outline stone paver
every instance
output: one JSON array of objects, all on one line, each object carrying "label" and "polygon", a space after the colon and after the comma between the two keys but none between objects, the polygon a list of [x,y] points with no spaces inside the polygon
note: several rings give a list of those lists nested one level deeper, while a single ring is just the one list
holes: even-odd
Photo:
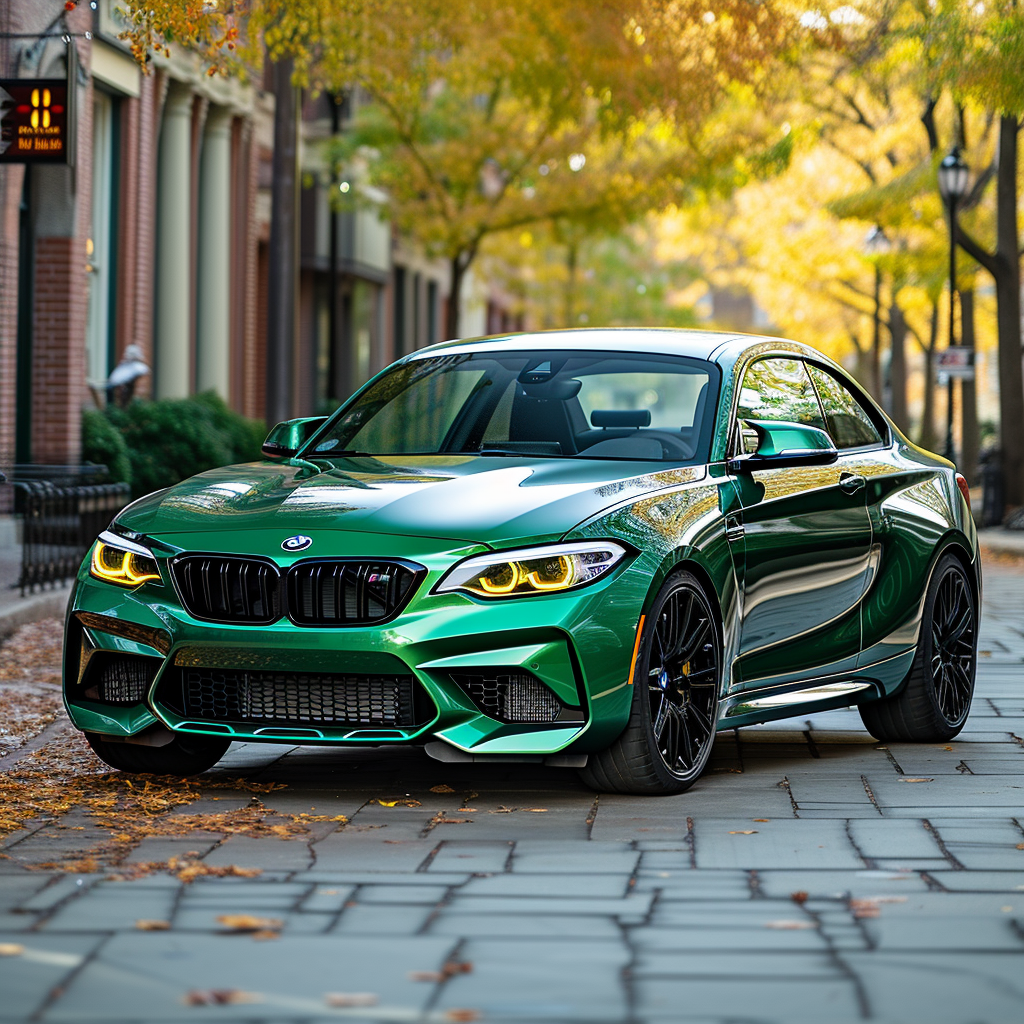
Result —
[{"label": "stone paver", "polygon": [[[707,776],[687,795],[665,798],[593,797],[570,771],[515,764],[438,764],[414,750],[379,749],[351,752],[239,744],[213,774],[287,785],[262,799],[279,813],[349,818],[348,824],[319,822],[305,839],[209,834],[143,840],[126,861],[161,861],[193,849],[210,868],[260,868],[257,878],[202,877],[188,884],[163,873],[118,882],[98,873],[68,874],[28,868],[72,852],[84,833],[44,827],[9,838],[0,869],[0,1022],[246,1021],[258,1024],[484,1021],[769,1024],[870,1021],[1000,1024],[1024,1019],[1024,572],[998,567],[987,572],[977,702],[963,734],[951,744],[878,744],[862,729],[856,710],[841,710],[719,734]],[[275,920],[270,936],[233,931],[217,918],[241,913]],[[246,800],[212,790],[187,812],[232,809]],[[232,994],[224,1005],[185,1005],[191,990]],[[138,919],[167,921],[168,931],[139,931]]]}]

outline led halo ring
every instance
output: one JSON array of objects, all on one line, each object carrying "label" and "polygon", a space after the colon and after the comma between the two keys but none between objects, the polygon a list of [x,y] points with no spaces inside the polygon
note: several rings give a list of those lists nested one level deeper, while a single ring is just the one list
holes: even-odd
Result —
[{"label": "led halo ring", "polygon": [[103,531],[94,545],[90,559],[90,573],[94,578],[120,586],[133,588],[147,582],[163,583],[153,552],[143,546],[119,537],[108,531]]},{"label": "led halo ring", "polygon": [[613,541],[589,541],[558,544],[473,556],[454,566],[434,589],[435,593],[461,592],[488,599],[520,597],[540,594],[562,592],[590,584],[603,577],[629,553],[625,547]]}]

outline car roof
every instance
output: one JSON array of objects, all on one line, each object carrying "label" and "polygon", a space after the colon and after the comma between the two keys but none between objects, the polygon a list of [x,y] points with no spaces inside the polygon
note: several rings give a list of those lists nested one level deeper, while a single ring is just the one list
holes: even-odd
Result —
[{"label": "car roof", "polygon": [[539,350],[578,350],[645,353],[655,355],[675,355],[714,361],[724,356],[734,358],[746,348],[764,345],[783,351],[819,356],[813,348],[781,338],[717,331],[676,328],[641,327],[594,328],[564,329],[506,334],[447,341],[417,351],[406,358],[412,359],[455,352],[479,352]]}]

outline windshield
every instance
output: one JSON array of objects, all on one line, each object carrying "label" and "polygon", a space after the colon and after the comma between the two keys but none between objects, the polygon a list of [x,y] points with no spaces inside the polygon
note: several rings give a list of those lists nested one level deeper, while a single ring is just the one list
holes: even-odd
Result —
[{"label": "windshield", "polygon": [[391,368],[336,414],[301,452],[304,458],[452,454],[686,462],[706,462],[718,384],[718,370],[713,364],[690,358],[628,353],[534,351],[526,352],[483,352],[439,355],[411,360]]}]

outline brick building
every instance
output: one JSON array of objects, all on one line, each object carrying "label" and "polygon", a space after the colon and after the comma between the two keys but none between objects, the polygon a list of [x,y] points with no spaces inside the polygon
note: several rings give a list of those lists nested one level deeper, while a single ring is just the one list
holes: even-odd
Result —
[{"label": "brick building", "polygon": [[[0,76],[7,78],[64,78],[71,45],[78,55],[74,166],[0,163],[0,468],[16,462],[78,463],[82,408],[104,402],[104,381],[130,344],[138,345],[151,371],[136,391],[143,396],[180,397],[211,388],[248,417],[265,416],[266,316],[274,96],[257,84],[211,76],[185,51],[154,59],[143,75],[119,37],[115,0],[94,0],[65,13],[62,0],[5,0],[0,6]],[[293,416],[328,409],[395,356],[440,339],[448,293],[448,268],[394,233],[372,210],[331,214],[327,194],[336,185],[325,172],[320,141],[345,122],[324,98],[303,105],[300,145],[302,172],[300,278],[294,352]],[[471,279],[462,293],[464,334],[513,325],[500,300]]]}]

